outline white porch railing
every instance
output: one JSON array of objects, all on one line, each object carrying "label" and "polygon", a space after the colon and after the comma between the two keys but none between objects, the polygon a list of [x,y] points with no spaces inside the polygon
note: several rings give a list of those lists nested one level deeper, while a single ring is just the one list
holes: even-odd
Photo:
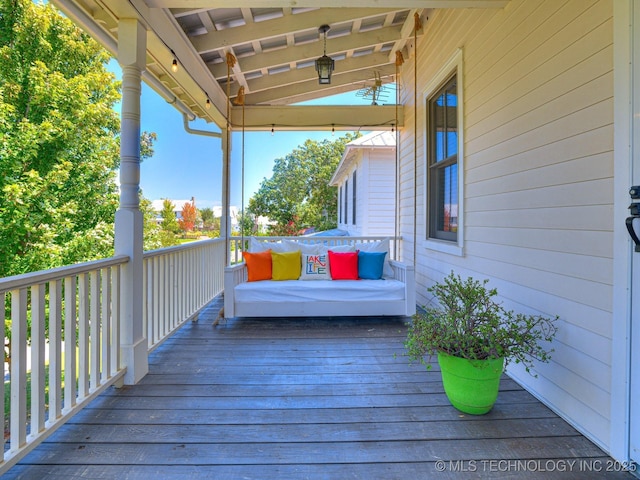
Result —
[{"label": "white porch railing", "polygon": [[[120,364],[120,279],[122,266],[128,262],[128,257],[120,256],[107,259],[0,279],[0,321],[4,326],[6,301],[10,301],[11,322],[10,339],[8,350],[10,368],[8,374],[9,382],[0,381],[0,410],[3,414],[5,434],[2,440],[4,466],[0,465],[0,474],[14,464],[36,445],[40,443],[97,395],[122,377],[124,370]],[[5,405],[5,384],[10,384],[9,404]],[[8,427],[9,445],[4,444]],[[29,332],[31,340],[27,341]]]},{"label": "white porch railing", "polygon": [[[120,282],[122,267],[130,261],[126,255],[92,262],[0,279],[0,323],[5,324],[5,302],[10,302],[11,327],[9,348],[10,368],[0,386],[0,404],[5,432],[1,441],[0,475],[16,463],[100,393],[123,378],[125,369],[120,360]],[[150,351],[154,348],[223,290],[225,240],[217,239],[190,243],[181,246],[146,252],[143,259],[144,279],[143,319]],[[5,405],[5,385],[10,385],[9,402]],[[30,331],[32,341],[26,342]]]},{"label": "white porch railing", "polygon": [[143,305],[143,313],[149,348],[150,350],[156,347],[187,320],[193,317],[216,296],[222,292],[224,283],[225,239],[215,239],[189,243],[179,246],[150,251],[144,254],[144,290],[146,294]]}]

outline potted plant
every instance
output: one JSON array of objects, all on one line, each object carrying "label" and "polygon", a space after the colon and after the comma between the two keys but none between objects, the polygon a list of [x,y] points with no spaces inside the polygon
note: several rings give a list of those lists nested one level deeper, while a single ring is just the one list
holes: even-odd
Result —
[{"label": "potted plant", "polygon": [[453,406],[466,413],[481,415],[491,410],[497,397],[500,377],[509,362],[522,363],[530,374],[534,361],[549,362],[552,350],[545,349],[541,342],[551,342],[557,330],[554,322],[558,319],[535,315],[526,315],[507,310],[496,301],[497,289],[487,287],[488,279],[481,282],[470,277],[465,280],[451,272],[443,281],[434,285],[428,289],[437,304],[415,314],[409,327],[405,344],[409,358],[413,361],[419,360],[430,370],[432,356],[437,354],[445,392]]}]

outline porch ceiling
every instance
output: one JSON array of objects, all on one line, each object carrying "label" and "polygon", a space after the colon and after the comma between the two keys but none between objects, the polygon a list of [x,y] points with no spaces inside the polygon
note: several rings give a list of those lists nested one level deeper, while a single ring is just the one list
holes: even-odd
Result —
[{"label": "porch ceiling", "polygon": [[[137,18],[148,28],[146,80],[150,86],[185,113],[205,119],[222,127],[226,125],[227,91],[234,100],[240,86],[245,87],[245,105],[262,107],[248,110],[247,122],[255,129],[270,128],[275,122],[264,122],[264,106],[277,107],[345,92],[368,89],[378,80],[383,85],[394,81],[396,51],[405,51],[412,40],[416,12],[425,22],[431,8],[504,8],[510,0],[321,0],[155,0],[51,0],[76,23],[88,31],[115,56],[117,52],[119,19]],[[323,54],[322,36],[317,30],[322,23],[332,26],[327,35],[327,54],[335,60],[335,69],[330,85],[319,85],[313,61]],[[315,127],[350,128],[354,125],[372,125],[372,107],[346,112],[339,122],[315,121]],[[283,126],[295,127],[306,114],[286,109],[273,113],[280,118]],[[233,54],[237,60],[234,66],[228,69],[226,61],[227,52]],[[174,57],[180,64],[177,73],[171,70]],[[379,128],[391,128],[391,122],[376,120],[383,124]],[[303,129],[313,129],[307,119]],[[213,108],[205,108],[208,97]],[[254,117],[260,111],[261,118]],[[385,118],[384,114],[373,118]]]}]

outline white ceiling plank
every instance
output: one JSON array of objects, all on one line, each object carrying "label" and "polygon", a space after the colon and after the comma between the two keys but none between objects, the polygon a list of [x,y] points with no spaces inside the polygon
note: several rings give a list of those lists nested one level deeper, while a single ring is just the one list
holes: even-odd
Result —
[{"label": "white ceiling plank", "polygon": [[231,28],[218,31],[210,34],[193,37],[192,41],[195,49],[201,54],[219,49],[228,45],[236,45],[258,40],[262,40],[311,29],[317,30],[321,24],[334,24],[351,20],[355,17],[361,17],[366,18],[387,13],[389,9],[360,9],[344,8],[342,9],[323,10],[321,14],[316,11],[286,16],[266,22],[255,23],[242,27]]}]

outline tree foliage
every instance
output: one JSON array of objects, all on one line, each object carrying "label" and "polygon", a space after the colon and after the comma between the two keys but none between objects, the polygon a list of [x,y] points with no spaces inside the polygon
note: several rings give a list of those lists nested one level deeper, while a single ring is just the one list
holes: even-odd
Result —
[{"label": "tree foliage", "polygon": [[118,135],[119,119],[112,106],[120,99],[119,84],[105,68],[110,56],[99,45],[49,5],[35,4],[30,0],[0,0],[0,259],[0,277],[53,267],[78,261],[111,256],[113,249],[113,220],[119,197],[114,173],[119,163]]},{"label": "tree foliage", "polygon": [[199,215],[202,222],[202,230],[207,233],[208,236],[213,237],[220,237],[220,218],[216,217],[212,208],[206,207],[199,210]]},{"label": "tree foliage", "polygon": [[326,140],[320,141],[306,140],[304,144],[283,158],[275,160],[272,177],[262,181],[259,189],[250,200],[248,209],[252,214],[266,216],[278,224],[271,229],[274,235],[292,235],[305,227],[314,226],[320,230],[334,228],[337,224],[337,189],[328,184],[343,154],[346,144],[360,135],[348,134],[333,141]]},{"label": "tree foliage", "polygon": [[140,209],[143,215],[143,229],[144,233],[143,248],[146,251],[157,249],[162,247],[161,236],[161,231],[157,221],[157,214],[153,207],[152,202],[141,195],[140,202]]},{"label": "tree foliage", "polygon": [[180,230],[176,217],[175,212],[175,206],[171,200],[167,199],[163,199],[163,207],[160,213],[161,219],[160,227],[163,230],[169,231],[175,234],[177,234]]},{"label": "tree foliage", "polygon": [[181,213],[181,217],[178,221],[178,224],[181,230],[185,232],[189,232],[193,231],[195,227],[198,220],[198,209],[196,208],[195,201],[191,200],[190,202],[186,202],[183,206]]}]

